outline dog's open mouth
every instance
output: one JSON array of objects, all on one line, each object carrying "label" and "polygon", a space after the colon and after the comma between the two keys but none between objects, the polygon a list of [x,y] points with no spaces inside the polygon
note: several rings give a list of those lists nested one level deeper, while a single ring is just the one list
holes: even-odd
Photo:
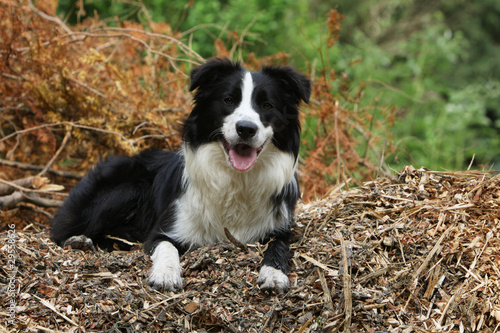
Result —
[{"label": "dog's open mouth", "polygon": [[224,138],[222,142],[224,148],[226,152],[229,157],[229,160],[234,169],[241,171],[245,171],[249,170],[253,166],[256,161],[258,156],[262,150],[263,146],[256,148],[250,146],[242,143],[234,145],[230,145]]}]

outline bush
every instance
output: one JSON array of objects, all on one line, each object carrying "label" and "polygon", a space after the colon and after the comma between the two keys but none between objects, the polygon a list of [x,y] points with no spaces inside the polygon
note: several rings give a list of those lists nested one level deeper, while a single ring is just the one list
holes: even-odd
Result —
[{"label": "bush", "polygon": [[150,146],[177,147],[180,139],[175,134],[176,121],[188,112],[191,98],[186,89],[188,80],[185,68],[204,60],[175,37],[156,33],[170,31],[168,24],[155,24],[151,26],[155,31],[150,33],[135,22],[123,22],[120,28],[111,28],[99,20],[87,20],[72,30],[53,15],[57,3],[51,0],[37,1],[37,9],[30,3],[1,3],[2,9],[0,16],[0,48],[8,51],[6,61],[1,62],[0,69],[6,78],[0,84],[3,136],[1,150],[7,158],[25,162],[44,164],[55,152],[59,142],[67,131],[75,138],[69,142],[63,160],[76,161],[80,170],[86,170],[101,157],[111,153],[131,153]]}]

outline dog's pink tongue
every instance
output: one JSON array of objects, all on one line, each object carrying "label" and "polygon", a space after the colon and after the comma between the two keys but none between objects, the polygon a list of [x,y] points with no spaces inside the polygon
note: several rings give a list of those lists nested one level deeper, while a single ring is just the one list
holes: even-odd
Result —
[{"label": "dog's pink tongue", "polygon": [[232,165],[236,170],[241,171],[246,171],[250,169],[253,165],[257,159],[257,149],[244,144],[239,144],[234,146],[229,149],[229,155],[230,161]]}]

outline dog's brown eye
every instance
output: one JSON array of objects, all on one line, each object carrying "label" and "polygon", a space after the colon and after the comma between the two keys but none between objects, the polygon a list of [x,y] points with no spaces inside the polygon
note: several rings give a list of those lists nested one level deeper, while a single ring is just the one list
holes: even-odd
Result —
[{"label": "dog's brown eye", "polygon": [[224,97],[224,102],[228,105],[232,105],[233,103],[233,99],[230,97],[226,97],[225,99]]},{"label": "dog's brown eye", "polygon": [[273,108],[272,104],[271,104],[267,102],[263,104],[263,107],[265,110],[269,110]]}]

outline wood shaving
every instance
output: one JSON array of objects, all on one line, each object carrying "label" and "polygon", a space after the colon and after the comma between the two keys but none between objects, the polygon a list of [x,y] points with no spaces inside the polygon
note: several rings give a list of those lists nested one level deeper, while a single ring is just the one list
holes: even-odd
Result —
[{"label": "wood shaving", "polygon": [[[407,167],[394,178],[378,178],[354,190],[333,192],[325,199],[310,203],[301,203],[298,209],[290,277],[291,289],[286,295],[269,295],[262,293],[256,284],[262,246],[249,243],[246,249],[229,242],[200,248],[187,253],[182,259],[184,290],[180,293],[160,293],[149,288],[146,282],[151,262],[138,245],[128,252],[85,252],[59,248],[48,239],[48,229],[38,224],[15,232],[16,293],[14,325],[6,324],[8,313],[3,310],[0,331],[89,332],[344,332],[499,332],[500,321],[500,175],[486,172],[439,172]],[[5,292],[11,272],[7,269],[7,244],[1,250],[1,293]],[[2,310],[8,307],[9,298],[1,297]],[[2,244],[6,244],[7,232],[1,232]]]}]

